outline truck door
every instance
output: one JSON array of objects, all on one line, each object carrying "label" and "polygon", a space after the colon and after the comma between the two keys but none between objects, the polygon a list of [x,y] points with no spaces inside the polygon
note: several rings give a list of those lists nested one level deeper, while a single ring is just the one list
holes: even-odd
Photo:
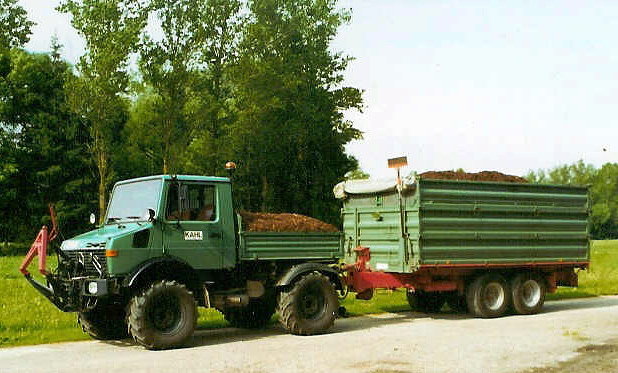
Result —
[{"label": "truck door", "polygon": [[173,182],[168,189],[165,214],[164,247],[164,253],[177,257],[187,262],[195,269],[218,269],[222,267],[223,257],[223,236],[217,187],[216,183],[198,182]]}]

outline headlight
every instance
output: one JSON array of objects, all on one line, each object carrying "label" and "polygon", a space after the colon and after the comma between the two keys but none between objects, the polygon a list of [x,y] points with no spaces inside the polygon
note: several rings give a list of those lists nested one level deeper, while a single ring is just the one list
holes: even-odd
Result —
[{"label": "headlight", "polygon": [[96,294],[98,290],[98,286],[97,282],[90,282],[88,285],[88,292],[91,294]]}]

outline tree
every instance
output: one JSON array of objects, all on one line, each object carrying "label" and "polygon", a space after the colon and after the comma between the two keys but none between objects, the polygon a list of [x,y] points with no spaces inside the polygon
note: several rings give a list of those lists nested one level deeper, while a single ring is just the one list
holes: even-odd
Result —
[{"label": "tree", "polygon": [[240,0],[211,0],[206,2],[206,16],[203,20],[204,41],[201,51],[201,64],[206,67],[197,74],[193,88],[195,93],[188,104],[187,112],[189,120],[196,124],[196,130],[185,156],[184,167],[187,172],[201,172],[212,175],[219,174],[224,170],[222,166],[232,155],[228,147],[230,129],[237,120],[236,110],[234,103],[233,69],[238,59],[238,46],[240,42],[245,19],[241,14],[243,10]]},{"label": "tree", "polygon": [[339,27],[350,19],[349,12],[337,9],[335,1],[275,0],[249,1],[251,13],[240,48],[240,60],[235,72],[237,105],[239,109],[239,119],[233,130],[236,159],[242,160],[238,175],[239,189],[243,190],[242,196],[245,207],[270,211],[293,211],[307,214],[331,221],[338,218],[338,207],[331,193],[332,186],[342,179],[345,173],[357,167],[357,161],[345,154],[344,145],[362,135],[344,116],[345,110],[362,108],[362,93],[359,89],[341,86],[344,71],[351,58],[332,52],[331,43]]},{"label": "tree", "polygon": [[83,144],[88,142],[88,134],[82,121],[69,111],[64,90],[65,81],[71,77],[70,66],[65,62],[56,60],[45,54],[34,54],[15,49],[11,53],[11,68],[5,79],[8,92],[0,100],[0,178],[0,211],[12,211],[0,221],[0,241],[16,241],[31,240],[41,224],[46,223],[47,203],[56,203],[58,214],[66,233],[71,234],[84,227],[86,212],[91,209],[93,180],[89,159],[84,156],[86,149]]},{"label": "tree", "polygon": [[156,117],[152,122],[160,139],[163,173],[178,172],[179,166],[179,157],[191,139],[194,126],[187,119],[185,113],[192,81],[199,66],[199,53],[205,37],[202,20],[207,16],[204,0],[181,0],[177,1],[155,0],[150,4],[160,22],[163,33],[161,40],[156,41],[145,35],[141,48],[140,68],[144,81],[152,90],[153,97],[143,103],[152,103],[151,110]]},{"label": "tree", "polygon": [[345,175],[345,179],[348,180],[366,180],[370,178],[370,174],[366,172],[364,172],[360,167],[346,173]]},{"label": "tree", "polygon": [[78,65],[79,77],[68,83],[69,100],[74,110],[83,117],[90,127],[90,140],[89,149],[98,170],[99,221],[103,220],[107,203],[107,189],[113,178],[113,170],[111,162],[113,141],[121,131],[127,104],[123,96],[127,93],[129,78],[127,71],[129,57],[136,49],[140,34],[146,23],[147,15],[140,0],[64,0],[59,10],[72,15],[72,25],[86,41],[86,54],[81,57]]},{"label": "tree", "polygon": [[0,50],[8,50],[8,49],[21,47],[29,41],[29,37],[31,33],[31,28],[35,23],[29,20],[28,20],[26,11],[22,7],[17,4],[17,0],[0,0]]}]

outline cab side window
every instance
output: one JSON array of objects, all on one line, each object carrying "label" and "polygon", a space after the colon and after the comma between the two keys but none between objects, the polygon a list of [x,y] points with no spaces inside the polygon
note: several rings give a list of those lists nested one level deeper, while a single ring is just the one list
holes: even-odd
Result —
[{"label": "cab side window", "polygon": [[216,204],[215,187],[211,185],[195,184],[181,184],[180,187],[173,185],[169,188],[166,215],[168,220],[195,221],[215,221],[217,217]]}]

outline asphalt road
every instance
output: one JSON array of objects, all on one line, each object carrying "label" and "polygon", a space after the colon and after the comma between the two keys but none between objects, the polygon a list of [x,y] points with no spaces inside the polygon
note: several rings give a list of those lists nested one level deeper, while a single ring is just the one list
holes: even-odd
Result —
[{"label": "asphalt road", "polygon": [[543,314],[529,316],[511,316],[498,319],[474,319],[465,315],[449,314],[426,315],[412,312],[371,316],[338,320],[330,334],[307,337],[289,335],[276,326],[266,330],[250,331],[230,328],[197,332],[190,347],[169,351],[147,351],[127,341],[112,343],[92,341],[0,349],[0,372],[119,372],[126,373],[149,372],[227,372],[360,372],[364,373],[443,372],[547,372],[574,371],[569,367],[577,367],[577,371],[618,371],[618,297],[602,297],[546,303]]}]

